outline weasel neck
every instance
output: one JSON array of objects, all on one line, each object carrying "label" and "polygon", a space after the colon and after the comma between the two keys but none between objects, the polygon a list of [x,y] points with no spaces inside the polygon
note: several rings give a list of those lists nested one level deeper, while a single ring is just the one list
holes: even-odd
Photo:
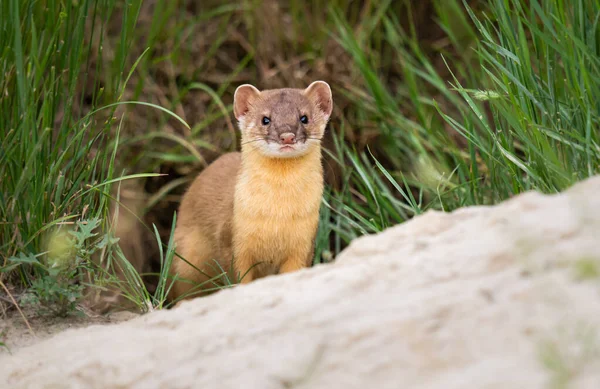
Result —
[{"label": "weasel neck", "polygon": [[277,158],[267,157],[261,154],[256,150],[249,149],[242,152],[241,176],[254,177],[269,180],[269,178],[280,180],[284,180],[288,178],[297,179],[306,175],[313,175],[315,174],[322,175],[321,152],[321,147],[312,147],[307,153],[301,156],[290,158]]},{"label": "weasel neck", "polygon": [[242,160],[240,170],[235,189],[234,212],[238,221],[243,216],[253,219],[261,220],[268,217],[270,221],[277,220],[297,221],[307,217],[317,221],[324,185],[323,169],[321,159],[321,151],[319,147],[313,147],[308,153],[296,158],[268,158],[254,150],[242,152]]}]

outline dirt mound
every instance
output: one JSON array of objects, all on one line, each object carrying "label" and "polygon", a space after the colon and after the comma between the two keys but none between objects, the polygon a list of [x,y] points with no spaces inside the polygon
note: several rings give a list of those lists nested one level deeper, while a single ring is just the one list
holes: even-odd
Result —
[{"label": "dirt mound", "polygon": [[355,240],[336,262],[287,275],[270,277],[205,298],[184,303],[176,309],[154,313],[119,324],[72,330],[0,358],[0,387],[15,388],[243,388],[371,388],[538,388],[553,384],[557,387],[595,388],[600,380],[600,200],[600,176],[579,184],[561,195],[524,194],[496,207],[466,208],[450,214],[431,212],[377,235]]}]

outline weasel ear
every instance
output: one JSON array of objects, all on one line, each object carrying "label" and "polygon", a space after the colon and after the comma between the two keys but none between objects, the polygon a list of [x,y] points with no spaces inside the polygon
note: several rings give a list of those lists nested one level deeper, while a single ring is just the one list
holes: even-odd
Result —
[{"label": "weasel ear", "polygon": [[244,116],[250,109],[254,101],[259,97],[260,93],[258,89],[253,86],[249,84],[244,84],[239,86],[236,90],[234,94],[234,115],[238,120]]},{"label": "weasel ear", "polygon": [[332,94],[329,84],[323,81],[316,81],[312,83],[305,89],[304,93],[311,101],[317,105],[320,110],[324,113],[326,122],[330,118],[332,111],[333,107]]}]

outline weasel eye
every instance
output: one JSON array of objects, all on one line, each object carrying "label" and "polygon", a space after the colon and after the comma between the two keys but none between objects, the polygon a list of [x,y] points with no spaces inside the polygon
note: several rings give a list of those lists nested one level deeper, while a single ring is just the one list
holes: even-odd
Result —
[{"label": "weasel eye", "polygon": [[306,115],[302,115],[304,116],[301,116],[300,121],[304,124],[308,124],[308,119]]},{"label": "weasel eye", "polygon": [[263,117],[262,120],[262,124],[266,126],[266,125],[270,124],[270,118],[266,117]]}]

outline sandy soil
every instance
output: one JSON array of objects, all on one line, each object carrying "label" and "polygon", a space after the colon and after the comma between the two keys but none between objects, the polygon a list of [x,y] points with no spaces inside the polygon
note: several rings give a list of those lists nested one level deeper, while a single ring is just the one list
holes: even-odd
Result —
[{"label": "sandy soil", "polygon": [[18,310],[12,309],[3,313],[0,310],[0,342],[4,343],[7,347],[0,347],[0,354],[10,353],[20,348],[37,343],[56,334],[71,328],[81,328],[93,325],[103,325],[126,321],[139,315],[129,312],[118,312],[106,315],[96,315],[90,312],[79,311],[75,314],[64,318],[58,317],[42,316],[38,316],[31,312],[24,311],[32,331],[31,332]]}]

